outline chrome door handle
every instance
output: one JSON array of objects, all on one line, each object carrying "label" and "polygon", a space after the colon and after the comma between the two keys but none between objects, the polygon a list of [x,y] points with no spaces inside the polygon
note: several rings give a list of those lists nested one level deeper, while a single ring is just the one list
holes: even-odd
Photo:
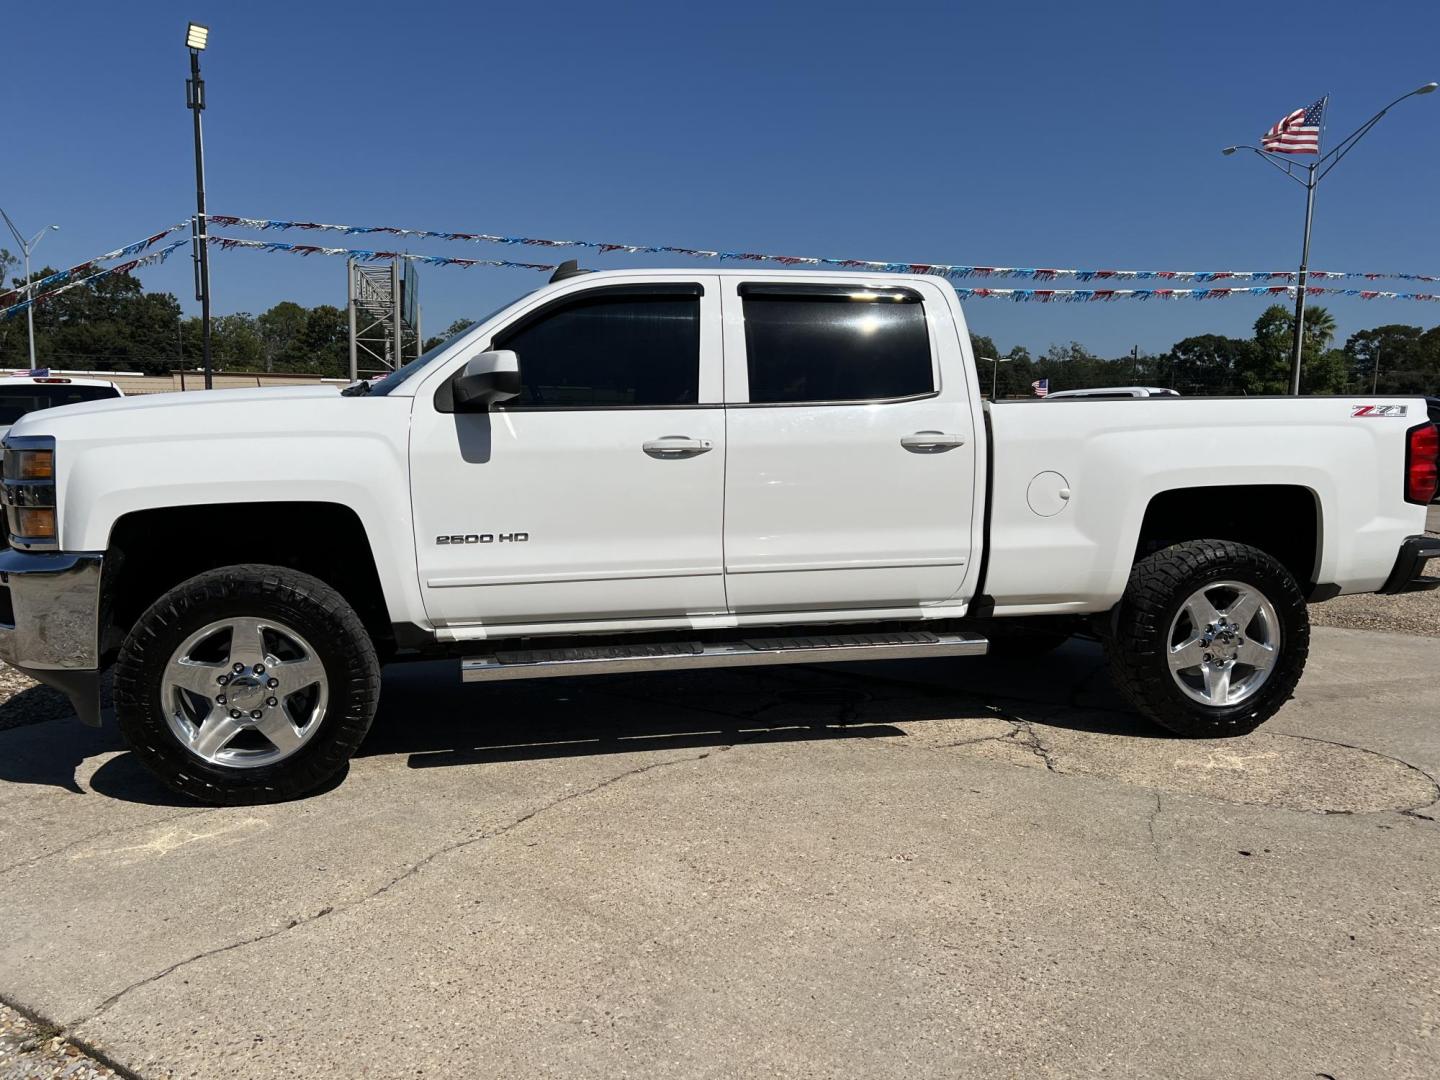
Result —
[{"label": "chrome door handle", "polygon": [[696,456],[711,451],[714,445],[711,440],[693,438],[685,436],[671,435],[648,441],[642,444],[643,451],[650,456],[665,459]]},{"label": "chrome door handle", "polygon": [[900,442],[903,447],[914,452],[942,452],[963,445],[966,439],[963,435],[931,431],[922,431],[900,437]]}]

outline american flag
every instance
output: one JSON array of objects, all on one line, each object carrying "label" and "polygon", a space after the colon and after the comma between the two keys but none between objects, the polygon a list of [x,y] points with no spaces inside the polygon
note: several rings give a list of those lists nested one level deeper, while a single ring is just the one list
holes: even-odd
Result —
[{"label": "american flag", "polygon": [[1293,154],[1318,154],[1321,121],[1327,100],[1322,98],[1307,108],[1295,110],[1273,126],[1261,139],[1262,148],[1270,152]]},{"label": "american flag", "polygon": [[1031,382],[1032,389],[1037,396],[1043,398],[1047,396],[1049,392],[1049,380],[1046,378]]}]

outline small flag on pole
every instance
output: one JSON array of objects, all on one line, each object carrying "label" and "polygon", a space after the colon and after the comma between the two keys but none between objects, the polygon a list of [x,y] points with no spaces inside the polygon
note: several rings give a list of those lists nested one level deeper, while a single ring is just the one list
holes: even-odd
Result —
[{"label": "small flag on pole", "polygon": [[1049,392],[1049,380],[1046,378],[1031,382],[1032,389],[1037,397],[1043,398],[1047,396]]},{"label": "small flag on pole", "polygon": [[1318,154],[1320,127],[1327,99],[1321,99],[1307,108],[1295,110],[1272,127],[1261,139],[1262,148],[1270,152],[1292,154]]}]

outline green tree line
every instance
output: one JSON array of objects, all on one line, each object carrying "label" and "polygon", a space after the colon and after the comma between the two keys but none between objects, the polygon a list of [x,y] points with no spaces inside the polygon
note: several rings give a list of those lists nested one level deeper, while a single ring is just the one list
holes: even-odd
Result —
[{"label": "green tree line", "polygon": [[[1048,377],[1052,391],[1098,386],[1145,385],[1172,387],[1186,395],[1262,395],[1288,392],[1294,316],[1285,306],[1273,305],[1259,315],[1248,338],[1208,334],[1182,339],[1164,353],[1104,358],[1075,342],[1052,346],[1037,357],[1021,346],[1002,353],[989,336],[971,336],[977,357],[1010,357],[995,370],[984,358],[978,361],[983,389],[988,393],[993,370],[998,397],[1032,396],[1031,382]],[[37,355],[41,365],[70,369],[135,370],[157,374],[201,365],[200,319],[183,316],[174,294],[146,291],[135,277],[114,274],[56,297],[34,308]],[[1440,330],[1392,323],[1352,334],[1342,347],[1335,344],[1335,320],[1322,306],[1307,310],[1302,392],[1318,394],[1368,392],[1373,385],[1380,394],[1440,394]],[[343,377],[348,371],[347,319],[344,309],[331,305],[308,307],[284,300],[261,314],[238,313],[216,317],[212,324],[212,360],[218,371],[299,372]],[[21,316],[0,321],[0,369],[28,366],[25,318]],[[15,258],[0,248],[0,282],[15,268]],[[424,344],[428,348],[469,324],[464,318]],[[54,272],[46,267],[35,273],[36,279]]]},{"label": "green tree line", "polygon": [[[184,317],[174,294],[145,291],[137,278],[119,273],[65,292],[33,308],[37,360],[41,365],[63,369],[140,371],[151,375],[200,366],[202,359],[201,321],[197,316]],[[261,314],[236,313],[212,319],[212,362],[217,370],[252,372],[297,372],[338,376],[348,373],[348,327],[346,311],[330,304],[309,308],[284,300]],[[21,314],[0,322],[0,368],[28,367],[26,318]],[[0,281],[14,259],[0,248]],[[47,267],[33,274],[36,279],[55,272]],[[13,286],[23,287],[24,278],[14,277]]]},{"label": "green tree line", "polygon": [[[1272,304],[1259,315],[1248,339],[1207,333],[1180,340],[1164,353],[1103,359],[1076,342],[1052,346],[1036,358],[1022,346],[1000,353],[991,337],[971,335],[977,357],[1011,357],[1007,364],[977,360],[986,393],[993,374],[997,397],[1032,396],[1031,382],[1048,377],[1051,391],[1102,386],[1147,385],[1173,388],[1185,395],[1272,395],[1288,393],[1294,335],[1294,314],[1286,307]],[[1341,348],[1334,345],[1336,323],[1324,307],[1309,307],[1306,313],[1301,388],[1304,394],[1345,394],[1375,391],[1381,394],[1440,394],[1440,330],[1393,323],[1353,333]]]}]

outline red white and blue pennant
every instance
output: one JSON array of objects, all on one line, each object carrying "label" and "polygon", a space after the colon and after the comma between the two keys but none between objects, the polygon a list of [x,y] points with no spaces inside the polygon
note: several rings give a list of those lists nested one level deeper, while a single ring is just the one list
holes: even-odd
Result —
[{"label": "red white and blue pennant", "polygon": [[[765,262],[788,266],[809,266],[935,275],[953,279],[1007,277],[1043,281],[1065,279],[1084,281],[1164,280],[1193,282],[1246,281],[1296,282],[1298,271],[1172,270],[1136,270],[986,266],[974,265],[895,262],[768,254],[753,252],[701,249],[664,245],[640,245],[381,226],[344,225],[281,219],[246,218],[228,215],[208,215],[208,222],[219,226],[267,231],[303,230],[337,233],[352,236],[379,234],[403,238],[568,249],[589,249],[600,253],[659,254],[724,261]],[[1387,279],[1440,283],[1440,275],[1311,270],[1307,277],[1318,280]]]}]

